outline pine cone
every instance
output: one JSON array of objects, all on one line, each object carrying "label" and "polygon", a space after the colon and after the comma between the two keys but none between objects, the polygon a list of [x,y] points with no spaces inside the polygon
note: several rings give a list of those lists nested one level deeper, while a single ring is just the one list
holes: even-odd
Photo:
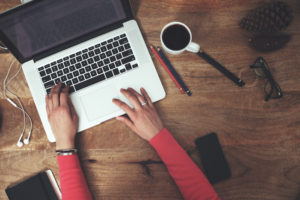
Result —
[{"label": "pine cone", "polygon": [[292,9],[285,3],[281,1],[273,1],[275,2],[268,3],[260,7],[250,11],[249,12],[246,17],[244,17],[241,21],[239,25],[241,28],[251,32],[262,33],[271,33],[278,32],[286,28],[291,22],[293,18],[292,13]]}]

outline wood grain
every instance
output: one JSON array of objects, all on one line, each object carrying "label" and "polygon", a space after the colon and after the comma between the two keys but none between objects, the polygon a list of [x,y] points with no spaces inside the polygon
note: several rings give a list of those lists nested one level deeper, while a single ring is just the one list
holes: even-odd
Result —
[{"label": "wood grain", "polygon": [[[217,132],[233,174],[232,179],[213,185],[222,199],[239,200],[255,200],[259,199],[270,200],[278,199],[282,200],[299,199],[300,187],[300,86],[300,2],[296,0],[285,1],[293,7],[294,20],[284,33],[292,34],[292,39],[285,48],[272,53],[262,54],[251,49],[247,43],[250,34],[238,28],[238,22],[248,11],[266,2],[262,0],[191,0],[187,1],[181,0],[132,0],[132,6],[148,45],[160,46],[159,35],[163,26],[171,21],[180,21],[186,23],[193,31],[193,40],[198,43],[211,55],[246,82],[245,87],[239,88],[208,64],[193,54],[186,52],[178,56],[167,55],[192,92],[192,96],[181,95],[166,72],[154,57],[154,62],[167,94],[165,99],[155,104],[166,126],[195,162],[201,167],[201,163],[194,145],[194,139],[210,132]],[[152,148],[123,125],[114,119],[79,134],[77,139],[82,165],[92,192],[95,199],[182,199],[181,195],[160,159]],[[30,144],[20,149],[15,145],[22,128],[22,114],[16,110],[0,94],[0,199],[7,199],[4,189],[10,185],[33,174],[48,168],[52,170],[59,181],[58,168],[54,151],[56,145],[48,143],[24,76],[21,72],[9,88],[19,95],[28,113],[33,117],[34,128]],[[259,56],[263,56],[269,64],[273,75],[283,90],[283,98],[265,102],[263,89],[264,81],[257,78],[249,66]],[[5,76],[9,65],[13,58],[10,54],[0,54],[0,73],[1,81]],[[17,5],[18,1],[1,0],[0,12]]]}]

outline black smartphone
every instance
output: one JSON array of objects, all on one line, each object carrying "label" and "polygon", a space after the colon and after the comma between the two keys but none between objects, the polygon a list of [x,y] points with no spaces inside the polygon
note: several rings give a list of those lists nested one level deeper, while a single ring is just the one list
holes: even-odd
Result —
[{"label": "black smartphone", "polygon": [[223,152],[216,133],[211,133],[209,134],[196,139],[195,142],[197,149],[199,152],[206,176],[210,182],[212,184],[213,184],[231,177],[231,173],[230,169]]}]

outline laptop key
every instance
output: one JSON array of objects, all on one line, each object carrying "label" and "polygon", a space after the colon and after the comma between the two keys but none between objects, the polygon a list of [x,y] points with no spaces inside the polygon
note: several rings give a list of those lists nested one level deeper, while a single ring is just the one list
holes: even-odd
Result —
[{"label": "laptop key", "polygon": [[81,69],[79,70],[80,74],[84,74],[85,73],[85,69]]},{"label": "laptop key", "polygon": [[60,81],[60,79],[58,78],[56,79],[55,80],[55,84],[58,84]]},{"label": "laptop key", "polygon": [[114,56],[110,57],[110,61],[113,62],[117,61],[116,60],[116,58],[117,57]]},{"label": "laptop key", "polygon": [[105,65],[106,64],[109,64],[110,62],[110,60],[108,58],[104,60]]},{"label": "laptop key", "polygon": [[90,64],[94,63],[94,61],[91,57],[90,59],[89,57],[88,62]]},{"label": "laptop key", "polygon": [[50,67],[50,64],[48,64],[43,67],[48,68]]},{"label": "laptop key", "polygon": [[116,55],[116,57],[118,60],[122,58],[122,53],[121,55],[120,53]]},{"label": "laptop key", "polygon": [[112,53],[111,51],[107,51],[106,54],[107,57],[109,57],[113,54]]},{"label": "laptop key", "polygon": [[107,47],[108,51],[109,50],[113,48],[113,45],[112,44],[108,44]]},{"label": "laptop key", "polygon": [[73,75],[76,77],[79,76],[79,71],[75,71],[74,73],[73,71]]},{"label": "laptop key", "polygon": [[57,63],[62,63],[63,61],[63,59],[59,59],[58,61],[57,59]]},{"label": "laptop key", "polygon": [[58,70],[58,67],[57,66],[53,66],[52,69],[53,73],[54,72]]},{"label": "laptop key", "polygon": [[102,68],[98,68],[100,69],[97,69],[97,73],[100,74],[104,73],[103,72]]},{"label": "laptop key", "polygon": [[108,42],[109,43],[113,42],[113,39],[109,39]]},{"label": "laptop key", "polygon": [[47,94],[50,94],[51,88],[48,88],[46,91]]},{"label": "laptop key", "polygon": [[101,52],[99,48],[98,48],[95,50],[95,54],[100,54]]},{"label": "laptop key", "polygon": [[132,55],[126,58],[122,59],[122,64],[125,64],[135,60],[135,59],[134,55]]},{"label": "laptop key", "polygon": [[70,60],[71,64],[75,64],[76,62],[76,58],[75,60],[74,58]]},{"label": "laptop key", "polygon": [[45,88],[48,88],[53,86],[54,85],[55,85],[54,81],[50,81],[44,84]]},{"label": "laptop key", "polygon": [[51,78],[53,79],[57,78],[57,74],[56,73],[52,73],[54,74],[51,74]]},{"label": "laptop key", "polygon": [[79,81],[83,81],[85,79],[83,75],[82,75],[78,77]]},{"label": "laptop key", "polygon": [[63,75],[63,71],[61,70],[57,72],[58,76],[62,76]]},{"label": "laptop key", "polygon": [[40,76],[42,77],[46,75],[45,71],[40,71]]},{"label": "laptop key", "polygon": [[72,79],[73,77],[73,75],[71,73],[67,75],[68,79]]},{"label": "laptop key", "polygon": [[126,37],[126,34],[123,34],[119,36],[122,38]]},{"label": "laptop key", "polygon": [[116,68],[115,67],[115,65],[116,64],[113,63],[109,64],[109,68],[112,69]]},{"label": "laptop key", "polygon": [[67,78],[66,76],[62,76],[61,79],[62,82],[64,82],[68,79]]},{"label": "laptop key", "polygon": [[87,79],[88,79],[92,76],[88,73],[87,73],[83,75],[85,76],[84,77]]},{"label": "laptop key", "polygon": [[119,45],[119,43],[117,41],[113,43],[114,48],[115,47],[118,47]]},{"label": "laptop key", "polygon": [[62,59],[65,61],[69,60],[69,57],[67,56]]},{"label": "laptop key", "polygon": [[93,77],[97,75],[97,72],[95,70],[91,72],[91,74]]},{"label": "laptop key", "polygon": [[85,68],[87,72],[91,71],[91,66],[88,66]]},{"label": "laptop key", "polygon": [[123,73],[127,71],[125,69],[121,69],[120,72]]},{"label": "laptop key", "polygon": [[114,64],[118,67],[121,66],[121,62],[119,61],[118,61]]},{"label": "laptop key", "polygon": [[66,68],[62,71],[66,74],[69,73],[69,69],[67,68]]},{"label": "laptop key", "polygon": [[88,57],[88,53],[87,55],[86,53],[82,55],[82,57],[83,59],[87,59]]},{"label": "laptop key", "polygon": [[103,68],[104,72],[106,72],[110,69],[109,68],[108,66],[104,66]]},{"label": "laptop key", "polygon": [[89,57],[92,57],[96,54],[92,51],[88,53]]},{"label": "laptop key", "polygon": [[72,79],[73,84],[77,84],[78,83],[78,79],[77,78],[73,78],[75,79]]},{"label": "laptop key", "polygon": [[97,64],[93,63],[95,64],[92,64],[92,69],[96,69],[98,67]]},{"label": "laptop key", "polygon": [[100,53],[100,58],[103,59],[107,58],[106,57],[106,56],[103,52],[101,55]]},{"label": "laptop key", "polygon": [[52,70],[50,68],[46,70],[47,75],[48,74],[51,74],[52,72]]},{"label": "laptop key", "polygon": [[124,38],[120,40],[119,39],[119,43],[122,45],[126,43],[128,43],[128,39],[126,38]]},{"label": "laptop key", "polygon": [[130,49],[131,47],[129,43],[124,45],[125,49]]},{"label": "laptop key", "polygon": [[131,64],[129,63],[125,65],[125,67],[127,71],[132,69]]},{"label": "laptop key", "polygon": [[119,70],[118,69],[114,69],[113,71],[114,75],[116,75],[120,74]]},{"label": "laptop key", "polygon": [[107,44],[106,40],[105,42],[102,42],[101,45],[106,45]]},{"label": "laptop key", "polygon": [[100,58],[99,56],[95,56],[94,59],[95,62],[97,62],[101,59]]},{"label": "laptop key", "polygon": [[44,68],[45,67],[40,67],[39,66],[38,71],[42,71]]},{"label": "laptop key", "polygon": [[120,36],[117,36],[113,39],[115,40],[119,40],[120,38]]},{"label": "laptop key", "polygon": [[100,61],[97,63],[99,67],[103,66],[104,65],[103,61]]},{"label": "laptop key", "polygon": [[75,65],[76,69],[78,69],[82,67],[80,63],[78,63]]},{"label": "laptop key", "polygon": [[62,82],[65,82],[67,80],[66,76],[62,76],[61,79]]},{"label": "laptop key", "polygon": [[137,68],[138,66],[138,64],[136,64],[132,65],[133,68]]},{"label": "laptop key", "polygon": [[70,58],[74,58],[75,56],[75,54],[71,54],[70,57]]},{"label": "laptop key", "polygon": [[44,83],[51,80],[51,79],[50,75],[43,77],[42,80]]},{"label": "laptop key", "polygon": [[117,54],[118,53],[118,49],[116,48],[112,50],[113,54]]},{"label": "laptop key", "polygon": [[67,62],[64,62],[65,67],[66,66],[70,66],[70,62],[69,61],[65,61]]},{"label": "laptop key", "polygon": [[51,63],[51,66],[53,66],[57,64],[55,60],[54,62]]},{"label": "laptop key", "polygon": [[109,71],[105,73],[106,77],[109,78],[113,77],[113,75],[112,71]]},{"label": "laptop key", "polygon": [[69,69],[71,70],[69,71],[74,71],[75,70],[75,66],[73,65],[72,66],[71,65]]},{"label": "laptop key", "polygon": [[84,62],[81,62],[82,66],[86,66],[88,63],[86,61],[82,61]]},{"label": "laptop key", "polygon": [[67,85],[71,86],[72,84],[71,80],[69,80],[66,82],[66,86]]},{"label": "laptop key", "polygon": [[97,76],[85,81],[78,84],[74,86],[76,90],[78,90],[82,89],[91,85],[102,81],[106,79],[104,75],[105,74],[100,74],[102,75]]},{"label": "laptop key", "polygon": [[126,57],[133,54],[132,50],[128,50],[122,53],[123,58],[124,57]]},{"label": "laptop key", "polygon": [[108,51],[107,50],[107,48],[105,47],[101,47],[101,51],[104,52]]},{"label": "laptop key", "polygon": [[63,69],[64,67],[64,65],[63,64],[59,64],[58,67],[59,69]]},{"label": "laptop key", "polygon": [[76,56],[78,56],[82,54],[82,52],[80,51],[76,53]]},{"label": "laptop key", "polygon": [[119,52],[121,52],[125,50],[123,46],[119,46],[121,47],[118,47]]}]

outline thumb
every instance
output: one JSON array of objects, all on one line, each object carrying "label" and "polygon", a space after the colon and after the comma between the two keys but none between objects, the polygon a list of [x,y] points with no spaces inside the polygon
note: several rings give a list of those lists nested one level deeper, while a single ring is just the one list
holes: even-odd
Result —
[{"label": "thumb", "polygon": [[120,121],[130,128],[131,130],[137,133],[136,127],[135,126],[131,120],[126,117],[122,116],[119,116],[115,118]]}]

